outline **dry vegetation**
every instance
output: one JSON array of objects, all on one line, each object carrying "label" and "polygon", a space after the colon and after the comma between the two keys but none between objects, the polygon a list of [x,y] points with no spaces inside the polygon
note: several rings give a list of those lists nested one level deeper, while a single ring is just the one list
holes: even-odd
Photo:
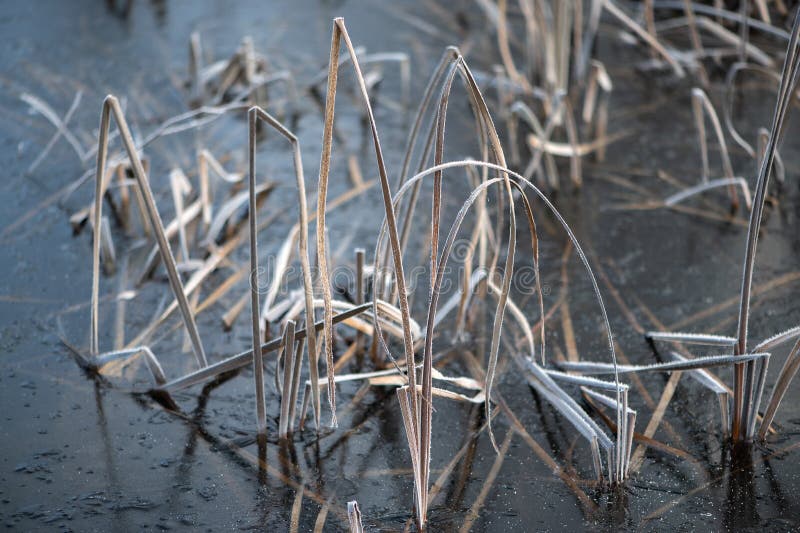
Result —
[{"label": "dry vegetation", "polygon": [[[440,400],[483,404],[484,426],[501,463],[513,433],[521,436],[582,500],[588,498],[574,478],[535,442],[505,402],[496,384],[499,365],[515,364],[531,387],[587,442],[596,481],[608,486],[624,482],[640,468],[644,447],[675,451],[652,439],[683,371],[718,396],[722,428],[735,442],[766,438],[800,361],[800,325],[757,344],[747,337],[756,249],[772,170],[781,181],[786,171],[778,152],[798,73],[799,10],[788,34],[771,17],[789,17],[781,0],[745,2],[739,14],[706,3],[644,1],[640,12],[632,15],[615,1],[477,0],[492,29],[502,64],[492,73],[499,106],[491,109],[472,70],[458,48],[448,48],[431,75],[412,121],[399,175],[388,172],[370,97],[377,77],[361,69],[368,64],[398,62],[401,72],[401,109],[408,107],[411,73],[407,56],[392,53],[366,54],[355,47],[342,18],[333,22],[328,72],[302,89],[323,98],[322,150],[318,160],[316,200],[307,193],[300,141],[280,119],[267,87],[283,82],[289,100],[298,98],[292,73],[273,70],[248,37],[230,59],[203,65],[199,34],[190,38],[189,91],[194,110],[169,120],[144,139],[132,136],[120,100],[108,95],[103,104],[96,150],[85,150],[65,126],[81,101],[81,93],[63,119],[38,98],[26,94],[22,99],[56,126],[57,132],[30,168],[35,169],[62,135],[84,161],[96,156],[96,168],[78,182],[94,177],[95,201],[70,219],[77,230],[87,223],[93,231],[90,342],[88,350],[74,349],[84,367],[110,376],[141,359],[154,379],[149,393],[174,410],[171,394],[228,377],[243,368],[253,368],[255,403],[253,430],[263,439],[271,413],[277,413],[279,439],[290,439],[295,431],[321,431],[328,415],[330,427],[337,428],[337,382],[362,381],[373,387],[394,387],[404,426],[414,484],[413,509],[420,529],[444,479],[431,480],[432,441],[437,438],[435,406]],[[603,161],[607,146],[627,133],[609,133],[608,103],[614,84],[605,65],[592,57],[602,16],[642,47],[642,56],[676,76],[696,79],[691,99],[700,148],[699,183],[649,207],[676,208],[716,187],[726,189],[732,210],[749,213],[735,336],[657,331],[645,333],[655,348],[669,342],[668,360],[645,366],[619,362],[599,280],[607,284],[552,201],[551,193],[564,186],[558,175],[558,159],[569,160],[569,183],[581,187],[585,158]],[[593,291],[608,350],[604,361],[590,361],[573,350],[553,356],[545,343],[548,319],[561,302],[546,310],[540,279],[538,220],[545,215],[556,221],[570,241],[564,254],[577,253]],[[247,109],[248,175],[229,170],[206,149],[199,150],[196,173],[175,169],[170,175],[174,217],[165,224],[151,187],[144,149],[157,138],[203,126],[224,114]],[[124,341],[124,298],[118,298],[115,347],[109,351],[102,347],[100,272],[127,276],[127,264],[120,265],[109,218],[102,213],[106,203],[119,226],[145,240],[150,251],[136,285],[144,284],[159,266],[165,270],[174,299],[133,339]],[[326,234],[326,215],[375,186],[381,190],[383,219],[374,221],[375,244],[354,249],[355,284],[351,302],[337,296],[329,276],[336,261]],[[351,189],[337,198],[327,198],[331,171],[336,141],[335,106],[340,77],[352,74],[371,138],[377,181],[365,181],[356,159],[350,159]],[[731,101],[737,74],[748,69],[780,83],[771,128],[759,132],[756,149],[733,127]],[[251,288],[227,309],[222,321],[228,329],[249,304],[253,348],[224,358],[208,355],[196,317],[247,278]],[[261,208],[275,184],[258,182],[257,143],[263,127],[280,134],[292,152],[297,200],[287,213]],[[470,310],[479,301],[494,307],[485,361],[465,350],[463,365],[470,375],[449,375],[437,366],[434,340],[463,340],[476,325]],[[449,99],[455,82],[462,83],[472,112],[479,151],[470,159],[445,161],[444,148]],[[196,367],[183,375],[167,375],[150,343],[178,311]],[[425,313],[413,317],[406,272],[412,233],[427,234],[429,278]],[[636,431],[637,412],[629,406],[640,372],[669,372],[673,375],[643,434]],[[511,292],[519,238],[526,239],[533,256],[521,258],[535,268],[536,315],[529,316]],[[263,271],[257,236],[280,215],[295,221],[273,262]],[[706,91],[710,83],[704,60],[722,61],[732,55],[721,119]],[[729,138],[760,165],[752,194],[747,177],[737,176],[729,154]],[[762,410],[770,351],[781,344],[795,343]],[[449,227],[441,228],[444,208],[458,197],[447,186],[461,175],[471,189]],[[763,32],[785,42],[785,58],[773,57],[749,41],[749,31]],[[447,265],[457,260],[466,274],[456,294],[441,303]],[[414,227],[423,187],[430,189],[430,224]],[[288,293],[281,291],[286,271],[295,260],[301,264],[301,283]],[[707,122],[721,157],[722,174],[715,179],[710,161]],[[513,426],[502,441],[495,438],[491,422],[500,410]],[[350,531],[363,531],[358,503],[346,504]],[[734,366],[735,382],[730,387],[713,373],[719,366]],[[460,457],[433,457],[445,479]],[[208,286],[208,278],[225,265],[234,272],[218,286]],[[232,254],[249,240],[249,264],[234,264]],[[469,253],[453,259],[453,244],[466,233]],[[683,50],[664,35],[684,31],[691,46]],[[694,356],[689,345],[713,346],[719,354]],[[279,391],[280,406],[266,405],[266,387]],[[445,332],[440,324],[449,314],[455,329]],[[119,140],[124,151],[109,152],[109,142]],[[477,514],[470,512],[463,527],[468,529]],[[306,426],[309,405],[314,426]],[[247,225],[236,215],[245,208]]]}]

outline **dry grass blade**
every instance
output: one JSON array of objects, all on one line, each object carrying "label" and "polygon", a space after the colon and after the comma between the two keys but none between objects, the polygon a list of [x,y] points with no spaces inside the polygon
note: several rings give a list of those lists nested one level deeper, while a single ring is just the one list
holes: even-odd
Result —
[{"label": "dry grass blade", "polygon": [[[759,128],[758,133],[758,143],[757,160],[759,167],[764,156],[769,137],[769,131],[764,128]],[[785,173],[786,173],[784,164],[779,152],[776,149],[775,156],[775,161],[774,161],[776,177],[779,183],[785,183]]]},{"label": "dry grass blade", "polygon": [[[355,248],[355,304],[359,305],[363,304],[366,298],[364,282],[365,250],[362,248]],[[356,333],[355,346],[359,368],[363,362],[364,348],[364,336],[360,331]]]},{"label": "dry grass blade", "polygon": [[305,486],[301,479],[301,485],[295,496],[291,511],[290,528],[290,533],[297,533],[299,530],[299,522],[302,509],[303,498],[305,490]]},{"label": "dry grass blade", "polygon": [[709,177],[709,166],[708,147],[706,135],[705,123],[703,109],[704,99],[701,97],[705,94],[702,90],[694,91],[693,89],[691,101],[693,114],[698,134],[698,138],[700,146],[702,167],[701,178],[701,182],[707,182]]},{"label": "dry grass blade", "polygon": [[[654,411],[644,431],[643,435],[647,440],[652,439],[661,423],[682,375],[682,371],[677,371],[672,374],[667,382],[657,405],[655,406]],[[632,472],[637,472],[643,463],[645,450],[647,445],[645,440],[636,450],[632,455],[629,467]]]},{"label": "dry grass blade", "polygon": [[[747,343],[752,279],[757,245],[767,188],[777,146],[783,136],[785,119],[797,79],[797,75],[800,58],[797,49],[800,32],[800,11],[797,11],[781,76],[781,83],[770,130],[770,137],[761,163],[755,190],[749,225],[744,261],[735,353],[742,354],[747,352]],[[737,364],[735,376],[734,393],[735,406],[733,415],[732,434],[735,439],[743,439],[747,424],[742,424],[742,419],[745,415],[745,408],[749,409],[752,389],[744,390],[744,368]],[[747,382],[754,384],[755,364],[747,364]]]},{"label": "dry grass blade", "polygon": [[200,196],[203,207],[203,222],[205,229],[212,222],[213,198],[209,176],[209,168],[220,178],[229,183],[238,183],[243,177],[242,175],[225,171],[220,162],[207,150],[201,150],[198,156],[198,173],[200,185]]},{"label": "dry grass blade", "polygon": [[627,479],[632,452],[632,446],[634,438],[634,431],[637,414],[637,412],[628,406],[628,396],[627,389],[622,395],[622,404],[618,403],[615,399],[592,390],[586,387],[582,387],[582,392],[587,396],[617,411],[622,411],[624,414],[625,425],[616,431],[625,435],[624,444],[624,448],[615,451],[619,470],[619,480]]},{"label": "dry grass blade", "polygon": [[585,143],[578,143],[575,141],[567,143],[554,142],[544,139],[532,134],[527,137],[528,143],[532,149],[542,151],[555,156],[571,158],[571,161],[575,161],[581,157],[600,150],[617,140],[621,139],[630,134],[626,132],[620,132],[602,138],[598,138]]},{"label": "dry grass blade", "polygon": [[748,441],[752,439],[755,433],[755,426],[758,418],[760,405],[766,381],[766,376],[770,358],[766,357],[754,362],[758,367],[758,374],[753,383],[749,385],[755,391],[751,401],[747,404],[748,408],[745,419],[746,427],[746,431],[745,436]]},{"label": "dry grass blade", "polygon": [[550,377],[556,380],[584,387],[589,387],[602,390],[616,391],[618,387],[621,392],[629,391],[629,385],[623,383],[617,384],[588,376],[564,373],[564,372],[553,370],[544,370]]},{"label": "dry grass blade", "polygon": [[[249,200],[249,191],[242,191],[229,199],[218,208],[206,230],[206,234],[201,244],[208,247],[218,240],[219,236],[226,224],[230,224],[234,216],[242,206],[247,204]],[[257,184],[256,191],[256,205],[276,186],[272,183],[267,183]],[[202,200],[196,203],[203,204]]]},{"label": "dry grass blade", "polygon": [[[606,70],[604,65],[600,61],[592,60],[590,74],[584,96],[582,115],[583,122],[588,125],[595,121],[595,137],[602,140],[606,137],[607,131],[609,96],[613,88],[612,81]],[[597,160],[603,162],[605,157],[605,145],[597,153]],[[599,106],[597,103],[598,98],[598,89],[602,90]]]},{"label": "dry grass blade", "polygon": [[646,339],[653,341],[678,342],[685,344],[694,344],[714,346],[732,346],[736,343],[736,339],[732,337],[713,335],[689,333],[650,331],[645,334]]},{"label": "dry grass blade", "polygon": [[304,337],[297,341],[293,359],[294,363],[294,367],[292,373],[292,379],[290,387],[289,400],[288,420],[289,426],[288,430],[293,433],[295,426],[295,417],[301,372],[302,357],[305,341]]},{"label": "dry grass blade", "polygon": [[325,122],[322,136],[317,207],[317,260],[320,271],[320,278],[325,306],[323,311],[325,327],[324,331],[325,353],[328,371],[328,400],[331,410],[331,425],[336,427],[336,391],[333,378],[333,334],[331,292],[325,237],[325,218],[333,136],[333,125],[339,67],[339,57],[340,41],[344,39],[355,73],[360,95],[367,114],[372,136],[387,216],[391,221],[392,243],[395,275],[400,291],[400,306],[403,317],[403,327],[407,337],[405,341],[406,359],[413,367],[413,341],[410,334],[408,302],[406,298],[401,255],[394,214],[391,203],[391,194],[376,124],[365,83],[355,50],[345,27],[344,19],[338,18],[333,21],[330,61],[328,67],[328,86],[325,101]]},{"label": "dry grass blade", "polygon": [[[732,65],[728,71],[725,82],[726,90],[724,107],[723,108],[723,117],[726,128],[731,136],[738,145],[748,153],[749,157],[758,158],[760,168],[763,150],[756,151],[743,137],[736,129],[733,123],[734,96],[736,91],[736,80],[739,73],[745,71],[753,71],[769,77],[780,85],[780,75],[771,69],[756,65],[738,62]],[[779,157],[776,150],[776,158],[780,158]],[[768,141],[769,132],[766,133]],[[766,148],[766,141],[764,148]]]},{"label": "dry grass blade", "polygon": [[690,39],[695,53],[698,59],[697,67],[698,75],[704,87],[707,86],[709,82],[707,74],[703,65],[699,62],[699,58],[703,58],[704,52],[701,38],[698,31],[694,13],[691,8],[691,0],[684,0],[684,9],[687,20],[687,25],[689,29]]},{"label": "dry grass blade", "polygon": [[721,40],[732,44],[736,44],[740,45],[743,55],[749,57],[764,66],[769,67],[773,66],[773,60],[765,53],[751,43],[741,39],[723,26],[706,17],[697,17],[697,24]]},{"label": "dry grass blade", "polygon": [[[708,160],[707,147],[705,137],[705,128],[703,124],[703,109],[709,117],[711,121],[719,144],[722,157],[723,169],[724,177],[730,180],[735,179],[730,158],[721,124],[712,104],[705,92],[699,88],[692,88],[692,99],[693,109],[698,127],[698,131],[701,137],[701,148],[703,152],[703,172],[702,181],[707,183],[708,177]],[[731,195],[732,207],[734,210],[738,205],[738,200],[733,183],[729,183],[729,191]],[[745,181],[743,189],[747,190],[747,185]]]},{"label": "dry grass blade", "polygon": [[779,346],[800,336],[800,326],[796,326],[773,336],[759,343],[753,350],[757,352],[770,350],[775,347]]},{"label": "dry grass blade", "polygon": [[[297,137],[282,124],[262,109],[258,107],[252,107],[250,113],[253,129],[256,120],[262,120],[284,137],[291,143],[293,152],[299,210],[298,215],[299,232],[298,249],[302,269],[306,323],[315,323],[315,317],[313,299],[313,283],[308,253],[308,218],[306,194],[301,152]],[[308,351],[309,371],[312,379],[318,379],[318,353],[315,335],[308,337]],[[251,180],[254,180],[255,166],[255,128],[251,133]],[[317,391],[312,391],[314,398],[315,427],[319,428],[319,397]],[[253,184],[251,187],[251,232],[255,231],[255,217]],[[253,298],[255,303],[254,328],[260,329],[257,294],[253,292]],[[252,274],[257,276],[257,257],[255,263],[251,262]],[[251,254],[256,252],[255,245],[251,244]],[[273,287],[278,287],[276,282]]]},{"label": "dry grass blade", "polygon": [[717,366],[736,364],[748,361],[769,358],[769,353],[754,353],[752,354],[707,356],[691,359],[647,365],[614,365],[607,363],[601,363],[580,361],[576,362],[566,361],[558,363],[561,368],[567,371],[589,374],[611,374],[615,372],[621,373],[672,371],[681,371],[702,368],[709,368]]},{"label": "dry grass blade", "polygon": [[281,282],[290,263],[292,255],[300,228],[300,225],[295,225],[289,232],[277,255],[272,275],[272,279],[266,292],[261,313],[260,329],[264,334],[267,321],[266,317],[273,311],[273,306],[278,295],[281,289]]},{"label": "dry grass blade", "polygon": [[260,328],[260,319],[258,295],[259,282],[258,280],[259,274],[257,244],[256,183],[256,155],[257,113],[253,107],[248,111],[249,139],[249,208],[248,214],[250,238],[250,284],[249,288],[251,301],[252,347],[255,385],[256,405],[257,431],[259,435],[266,435],[266,413],[264,379],[264,367],[261,349],[262,339]]},{"label": "dry grass blade", "polygon": [[[318,191],[317,218],[317,253],[323,297],[325,302],[324,316],[325,328],[324,336],[329,378],[328,398],[332,413],[332,425],[336,425],[335,402],[335,392],[333,376],[333,345],[331,291],[327,262],[326,245],[324,235],[328,180],[332,145],[335,100],[338,76],[340,41],[343,40],[351,59],[362,102],[365,108],[372,136],[384,204],[384,208],[389,227],[389,231],[394,267],[394,277],[399,295],[404,335],[405,360],[414,368],[413,339],[411,335],[410,316],[402,262],[402,255],[388,177],[375,121],[366,85],[356,53],[342,18],[334,19],[333,27],[324,120]],[[409,383],[414,390],[416,383],[414,372],[409,372]],[[411,394],[413,411],[417,412],[416,394]],[[374,313],[377,317],[377,308]]]},{"label": "dry grass blade", "polygon": [[[572,106],[568,97],[564,101],[563,112],[565,117],[564,122],[566,127],[567,137],[571,148],[570,165],[570,169],[571,179],[575,187],[580,187],[582,184],[582,177],[581,152],[579,148],[581,144],[579,140],[577,127]],[[612,142],[610,138],[598,139],[596,143],[599,149],[605,146],[605,143]]]},{"label": "dry grass blade", "polygon": [[[752,207],[752,201],[747,181],[743,178],[739,177],[723,178],[703,182],[692,187],[687,188],[664,199],[665,206],[674,206],[693,196],[711,189],[722,187],[728,187],[729,191],[735,190],[736,185],[740,187],[745,201],[745,205],[748,210]],[[736,196],[734,191],[733,196]]]},{"label": "dry grass blade", "polygon": [[[146,211],[156,237],[163,262],[166,268],[172,290],[182,314],[185,326],[191,338],[195,356],[200,367],[207,366],[206,357],[196,324],[179,276],[149,184],[147,177],[118,101],[114,96],[108,96],[104,101],[100,124],[100,131],[98,141],[94,214],[94,227],[99,228],[102,215],[103,184],[108,146],[108,137],[111,115],[113,115],[129,158],[137,185],[142,194]],[[91,351],[93,355],[98,353],[98,317],[100,232],[96,231],[93,244],[93,275],[91,333]]]}]

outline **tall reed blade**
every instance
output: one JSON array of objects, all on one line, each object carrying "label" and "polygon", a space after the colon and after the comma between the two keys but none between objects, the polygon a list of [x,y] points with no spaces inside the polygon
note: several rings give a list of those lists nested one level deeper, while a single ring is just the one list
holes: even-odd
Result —
[{"label": "tall reed blade", "polygon": [[[408,369],[409,385],[415,391],[416,383],[413,342],[411,331],[409,310],[396,217],[393,206],[390,185],[370,100],[357,56],[342,18],[336,18],[333,24],[327,91],[324,115],[324,123],[319,178],[317,212],[317,258],[320,270],[320,277],[324,302],[324,333],[328,378],[328,397],[331,410],[331,425],[336,426],[334,370],[333,356],[332,307],[331,289],[328,270],[326,244],[324,239],[328,181],[330,170],[335,102],[338,74],[340,43],[343,39],[351,59],[361,99],[365,109],[372,136],[385,210],[388,223],[394,266],[394,277],[398,290],[404,335],[404,354]],[[412,411],[417,412],[417,403],[416,394],[411,394]],[[377,322],[377,306],[373,310]]]},{"label": "tall reed blade", "polygon": [[257,243],[256,184],[256,154],[257,114],[255,110],[251,108],[248,113],[249,135],[249,211],[248,215],[250,238],[250,282],[251,308],[252,346],[255,386],[257,434],[266,435],[266,414],[263,359],[260,347],[262,343],[259,320],[259,273]]},{"label": "tall reed blade", "polygon": [[[752,281],[758,237],[766,198],[766,193],[777,147],[783,136],[785,119],[796,83],[800,56],[797,49],[800,36],[800,11],[796,12],[786,56],[781,75],[781,81],[771,126],[769,139],[761,163],[755,190],[748,229],[748,234],[744,258],[735,354],[743,354],[747,352],[748,329]],[[746,428],[743,421],[753,393],[752,388],[745,390],[745,370],[742,365],[737,365],[735,372],[734,395],[734,409],[732,425],[732,436],[736,441],[746,438]],[[751,362],[747,366],[747,382],[754,385],[755,364]]]}]

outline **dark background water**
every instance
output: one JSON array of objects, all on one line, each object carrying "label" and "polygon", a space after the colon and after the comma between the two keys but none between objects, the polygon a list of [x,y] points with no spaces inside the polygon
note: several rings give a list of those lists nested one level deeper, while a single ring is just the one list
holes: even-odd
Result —
[{"label": "dark background water", "polygon": [[[0,233],[0,436],[0,517],[6,526],[22,530],[287,529],[301,484],[299,530],[312,530],[321,508],[329,501],[326,529],[345,528],[347,500],[358,499],[368,529],[401,530],[410,520],[413,484],[399,411],[393,391],[348,384],[340,386],[340,430],[298,434],[290,446],[269,443],[265,452],[251,442],[254,408],[249,371],[211,391],[190,390],[176,396],[183,415],[172,413],[151,400],[94,380],[80,370],[59,337],[87,350],[92,248],[88,231],[74,237],[67,218],[91,200],[91,186],[68,196],[61,191],[88,169],[61,139],[43,164],[30,175],[25,171],[54,131],[18,97],[34,93],[63,115],[78,89],[84,97],[70,127],[88,149],[97,124],[102,98],[110,92],[123,99],[133,131],[149,132],[160,122],[187,109],[184,80],[189,33],[200,30],[205,49],[217,60],[232,53],[246,34],[277,68],[291,69],[301,87],[327,65],[332,17],[344,16],[354,42],[372,51],[403,51],[411,56],[413,96],[420,95],[432,66],[446,44],[461,45],[475,71],[488,72],[497,60],[493,37],[474,4],[457,4],[449,15],[433,4],[362,2],[132,2],[130,8],[89,2],[4,2],[0,8],[0,168]],[[781,433],[734,461],[722,440],[716,398],[684,375],[655,438],[687,453],[691,460],[648,450],[640,473],[614,492],[592,486],[588,447],[550,407],[529,390],[516,371],[506,371],[498,388],[531,437],[576,479],[593,504],[583,504],[500,415],[493,426],[499,443],[511,435],[506,455],[498,461],[485,432],[471,438],[482,422],[482,407],[437,401],[431,478],[435,480],[461,447],[466,450],[429,513],[434,530],[458,530],[475,507],[474,530],[649,529],[796,529],[800,526],[798,449],[800,424],[797,387],[793,385],[778,415]],[[585,162],[583,190],[558,193],[556,203],[608,280],[601,284],[620,351],[634,363],[655,359],[637,327],[733,333],[745,232],[742,213],[733,222],[664,209],[627,209],[624,205],[662,198],[678,190],[670,178],[689,185],[699,179],[700,158],[689,103],[690,82],[635,67],[647,55],[618,42],[614,26],[602,25],[598,53],[612,76],[611,129],[629,134],[611,146],[605,163]],[[755,282],[770,289],[756,294],[751,336],[758,340],[798,323],[798,218],[796,124],[790,124],[786,148],[787,181],[766,217]],[[148,151],[154,170],[151,179],[162,211],[171,212],[166,172],[174,165],[193,169],[195,148],[204,147],[229,157],[226,167],[244,170],[247,124],[235,114],[199,131],[158,140]],[[350,96],[351,73],[345,69],[337,122],[347,141],[336,145],[330,199],[348,189],[345,154],[357,154],[367,179],[377,178],[355,99]],[[353,245],[372,247],[382,211],[377,189],[330,215],[331,248],[349,262]],[[570,311],[581,358],[606,360],[597,307],[574,256],[568,261]],[[250,343],[246,313],[225,333],[218,318],[247,288],[244,283],[198,320],[212,361],[242,350]],[[322,125],[319,109],[305,93],[295,105],[292,126],[300,137],[310,194],[314,194]],[[262,208],[262,217],[294,201],[290,155],[282,143],[271,140],[260,151],[265,175],[280,185]],[[550,307],[563,289],[560,272],[564,237],[542,212],[542,273]],[[376,110],[390,172],[399,169],[408,117],[379,102]],[[768,126],[774,94],[770,88],[749,87],[737,112],[737,125],[751,137],[758,126]],[[447,156],[475,155],[468,109],[458,88],[451,102]],[[168,287],[159,275],[128,305],[127,338],[146,325]],[[669,376],[647,375],[631,397],[642,432]],[[160,337],[153,348],[172,375],[191,366],[180,332]],[[260,235],[263,254],[274,253],[295,218],[287,212]],[[713,193],[691,205],[703,214],[725,218],[725,196]],[[114,308],[109,302],[101,308],[101,347],[110,347]],[[566,350],[562,320],[557,313],[547,333],[551,350]],[[398,99],[396,70],[387,66],[380,98]],[[734,152],[734,169],[753,183],[754,162]],[[454,213],[468,189],[454,178],[448,212]],[[777,349],[771,364],[770,385],[787,353]],[[423,236],[408,257],[424,265]],[[117,291],[118,279],[101,282],[103,295]],[[277,417],[277,394],[269,389],[270,417]],[[531,257],[521,233],[519,263]],[[699,318],[694,315],[725,301],[729,305]],[[118,253],[131,242],[118,236]],[[419,295],[415,318],[424,319]],[[244,246],[233,258],[246,261]]]}]

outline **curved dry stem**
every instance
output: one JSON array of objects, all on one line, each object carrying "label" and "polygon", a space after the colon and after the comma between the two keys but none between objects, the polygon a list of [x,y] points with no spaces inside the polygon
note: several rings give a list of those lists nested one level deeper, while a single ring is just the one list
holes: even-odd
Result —
[{"label": "curved dry stem", "polygon": [[216,176],[226,182],[231,184],[240,182],[243,177],[240,173],[228,173],[210,151],[203,149],[198,153],[198,174],[200,186],[200,196],[203,207],[203,227],[207,229],[211,223],[213,212],[213,198],[212,189],[209,177],[209,169],[213,171]]},{"label": "curved dry stem", "polygon": [[[537,187],[520,175],[492,163],[476,161],[455,161],[432,167],[418,174],[406,182],[397,194],[396,201],[410,188],[414,185],[414,182],[432,174],[450,168],[473,166],[478,168],[483,167],[498,171],[501,170],[509,176],[509,182],[513,183],[511,179],[515,180],[522,186],[529,186],[547,206],[562,225],[569,236],[591,279],[596,296],[600,305],[608,338],[609,348],[614,366],[616,366],[616,358],[612,336],[606,310],[596,280],[586,257],[576,238],[564,219],[547,198]],[[386,225],[384,220],[378,242],[379,251]],[[490,400],[489,387],[490,381],[487,372],[487,404]],[[430,325],[432,323],[429,309],[429,322],[426,339],[431,336]],[[508,288],[503,288],[507,298]],[[492,182],[497,182],[501,178],[497,178]],[[503,300],[501,290],[501,297],[497,300]],[[440,270],[443,263],[439,262]],[[485,184],[480,187],[486,187],[489,185]],[[473,193],[471,197],[477,194]]]},{"label": "curved dry stem", "polygon": [[[557,123],[557,119],[561,111],[563,104],[563,95],[556,95],[556,106],[547,123],[544,128],[529,106],[520,101],[515,102],[511,107],[511,112],[523,119],[540,139],[547,143]],[[532,147],[533,153],[530,161],[523,174],[526,178],[530,180],[536,172],[540,172],[541,160],[544,156],[546,169],[546,178],[541,181],[546,182],[554,189],[558,189],[557,170],[553,154],[549,150],[544,150],[538,147]]]},{"label": "curved dry stem", "polygon": [[630,134],[630,132],[620,132],[601,138],[597,138],[585,143],[575,143],[574,139],[567,143],[553,142],[546,139],[542,139],[537,136],[532,134],[528,136],[527,140],[532,149],[544,151],[555,156],[563,157],[578,158],[600,150],[612,143]]},{"label": "curved dry stem", "polygon": [[496,22],[498,47],[503,65],[510,78],[516,83],[523,87],[527,91],[533,90],[526,77],[520,74],[514,63],[510,48],[508,36],[506,14],[507,9],[507,4],[506,0],[498,0],[498,14]]},{"label": "curved dry stem", "polygon": [[91,354],[95,355],[99,352],[98,331],[98,324],[100,233],[105,176],[110,120],[113,115],[130,162],[137,185],[141,193],[146,213],[155,235],[172,290],[174,294],[192,343],[194,354],[200,368],[208,366],[201,339],[177,269],[147,177],[117,97],[109,95],[104,100],[100,123],[95,176],[96,180],[94,214],[92,306],[91,319]]},{"label": "curved dry stem", "polygon": [[[291,143],[294,157],[294,167],[297,189],[297,202],[299,207],[298,220],[298,250],[303,276],[303,291],[307,324],[314,323],[314,283],[311,277],[311,265],[308,258],[308,207],[306,199],[306,183],[303,174],[303,162],[300,143],[295,135],[271,115],[259,107],[253,106],[248,113],[250,120],[250,249],[251,285],[252,296],[251,301],[253,316],[253,349],[258,346],[261,336],[261,316],[258,310],[258,253],[256,243],[258,235],[256,220],[255,166],[256,150],[256,120],[262,120]],[[319,363],[317,357],[317,340],[315,334],[308,337],[308,359],[309,373],[314,380],[319,378]],[[319,391],[314,390],[314,417],[319,429]],[[272,287],[266,298],[275,292]],[[270,302],[266,300],[265,306]],[[256,359],[261,358],[257,354]]]},{"label": "curved dry stem", "polygon": [[[418,107],[412,127],[407,138],[403,161],[396,185],[397,188],[401,187],[407,178],[418,136],[425,116],[436,88],[440,82],[446,68],[459,58],[460,54],[457,48],[451,46],[446,49],[429,80]],[[400,237],[401,251],[405,251],[408,240],[419,188],[417,187],[407,204],[405,212],[401,218],[402,227]],[[418,164],[418,170],[422,170],[427,162],[434,137],[436,121],[435,116],[429,126],[426,140],[423,145]],[[387,248],[381,259],[379,266],[381,272],[385,271],[390,260],[391,248]],[[387,297],[386,285],[381,284],[381,292],[376,296]],[[396,284],[392,289],[392,296],[388,298],[392,302],[396,296]]]},{"label": "curved dry stem", "polygon": [[613,87],[611,79],[603,63],[596,60],[592,60],[589,78],[585,92],[584,97],[581,118],[586,125],[591,123],[595,114],[597,100],[598,88],[602,90],[605,95],[611,92]]},{"label": "curved dry stem", "polygon": [[735,189],[736,185],[740,187],[745,201],[745,205],[749,211],[752,205],[752,200],[747,182],[744,178],[738,177],[732,178],[722,178],[709,181],[704,181],[697,185],[687,188],[664,199],[665,206],[674,206],[693,196],[714,188],[726,187]]},{"label": "curved dry stem", "polygon": [[[736,129],[733,124],[733,95],[735,88],[736,78],[739,72],[746,70],[751,70],[773,78],[776,82],[780,83],[780,75],[771,69],[762,66],[739,62],[732,65],[727,74],[725,83],[726,87],[725,100],[723,110],[723,118],[726,128],[736,143],[758,162],[759,169],[769,136],[769,132],[761,127],[759,130],[759,140],[764,139],[763,147],[756,151],[743,137]],[[785,173],[783,161],[776,147],[775,154],[775,162],[778,179],[783,182]]]},{"label": "curved dry stem", "polygon": [[[703,182],[707,181],[708,177],[708,161],[707,148],[705,140],[705,128],[700,126],[702,122],[702,117],[700,111],[702,107],[711,120],[719,144],[722,157],[723,170],[725,178],[732,180],[734,177],[732,166],[721,124],[712,104],[705,92],[701,89],[696,87],[692,89],[692,101],[699,132],[702,137],[701,144],[704,153],[703,162]],[[738,207],[738,199],[734,185],[730,183],[729,188],[733,208]]]}]

